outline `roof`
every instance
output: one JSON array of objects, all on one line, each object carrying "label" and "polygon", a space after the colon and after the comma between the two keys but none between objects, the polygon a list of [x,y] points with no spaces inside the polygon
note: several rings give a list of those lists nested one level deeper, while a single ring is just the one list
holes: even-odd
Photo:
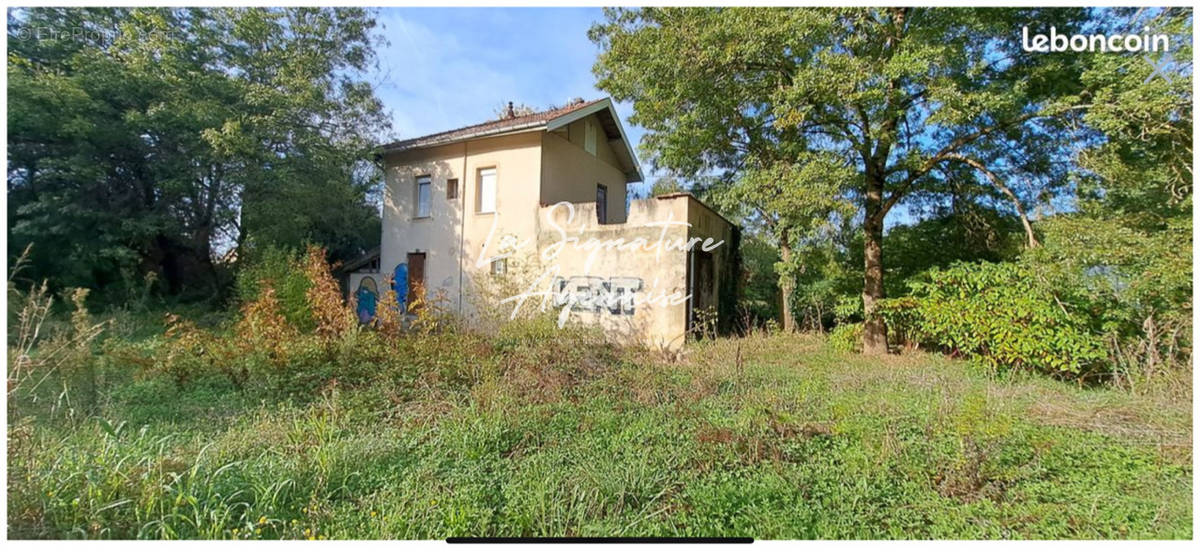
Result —
[{"label": "roof", "polygon": [[639,182],[643,180],[640,167],[610,98],[604,98],[596,100],[575,102],[569,105],[527,115],[499,119],[464,127],[390,143],[380,147],[384,153],[400,152],[450,144],[478,138],[489,137],[518,132],[538,130],[553,131],[593,114],[598,117],[609,141],[620,162],[625,165],[628,182]]},{"label": "roof", "polygon": [[341,265],[337,270],[340,273],[348,274],[366,265],[380,257],[380,247],[376,246],[363,254]]}]

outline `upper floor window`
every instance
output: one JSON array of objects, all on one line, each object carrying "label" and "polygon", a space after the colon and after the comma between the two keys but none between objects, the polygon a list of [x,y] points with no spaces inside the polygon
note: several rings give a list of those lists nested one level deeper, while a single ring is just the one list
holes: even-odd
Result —
[{"label": "upper floor window", "polygon": [[446,189],[446,196],[448,200],[458,199],[458,178],[452,178],[447,180]]},{"label": "upper floor window", "polygon": [[419,218],[431,217],[431,178],[428,176],[422,176],[417,178],[417,204],[416,217]]},{"label": "upper floor window", "polygon": [[497,199],[497,173],[495,168],[479,169],[477,183],[477,211],[481,213],[493,213],[496,211]]},{"label": "upper floor window", "polygon": [[599,224],[607,224],[607,187],[602,184],[597,184],[596,193],[596,209],[597,219]]}]

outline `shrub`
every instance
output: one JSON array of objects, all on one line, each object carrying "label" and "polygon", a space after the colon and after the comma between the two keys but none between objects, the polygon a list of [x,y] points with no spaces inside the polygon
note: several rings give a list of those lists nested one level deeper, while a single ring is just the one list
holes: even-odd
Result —
[{"label": "shrub", "polygon": [[265,287],[273,288],[283,314],[291,325],[305,331],[312,330],[316,324],[309,306],[308,293],[313,284],[311,278],[304,270],[300,254],[293,250],[270,247],[256,253],[239,272],[236,281],[236,300],[241,305],[246,305],[260,298]]},{"label": "shrub", "polygon": [[957,264],[948,269],[930,271],[926,280],[910,282],[912,296],[883,302],[880,307],[889,325],[896,332],[925,344],[980,360],[993,370],[1035,371],[1061,376],[1086,376],[1104,359],[1104,351],[1098,339],[1090,333],[1085,322],[1073,314],[1024,267],[1015,264],[982,262],[977,264]]},{"label": "shrub", "polygon": [[862,322],[856,323],[844,323],[837,326],[830,332],[829,339],[830,346],[837,352],[859,352],[862,340]]},{"label": "shrub", "polygon": [[357,326],[357,320],[352,309],[346,305],[337,281],[332,277],[324,249],[310,245],[303,260],[303,274],[310,285],[306,292],[305,297],[309,311],[315,323],[317,335],[325,338],[342,337]]}]

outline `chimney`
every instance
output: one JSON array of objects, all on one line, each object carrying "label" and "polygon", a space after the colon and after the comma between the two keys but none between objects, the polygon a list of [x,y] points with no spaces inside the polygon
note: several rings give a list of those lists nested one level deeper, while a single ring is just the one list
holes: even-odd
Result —
[{"label": "chimney", "polygon": [[515,117],[514,105],[512,101],[509,101],[507,105],[506,118],[510,118],[510,119]]}]

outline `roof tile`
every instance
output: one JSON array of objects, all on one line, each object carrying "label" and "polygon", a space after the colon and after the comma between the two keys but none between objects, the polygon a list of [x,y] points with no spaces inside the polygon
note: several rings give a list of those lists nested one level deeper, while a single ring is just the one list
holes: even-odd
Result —
[{"label": "roof tile", "polygon": [[382,147],[384,151],[399,151],[423,147],[452,143],[462,139],[486,136],[541,126],[559,117],[603,101],[603,98],[590,101],[584,101],[531,114],[489,121],[456,129],[389,143]]}]

